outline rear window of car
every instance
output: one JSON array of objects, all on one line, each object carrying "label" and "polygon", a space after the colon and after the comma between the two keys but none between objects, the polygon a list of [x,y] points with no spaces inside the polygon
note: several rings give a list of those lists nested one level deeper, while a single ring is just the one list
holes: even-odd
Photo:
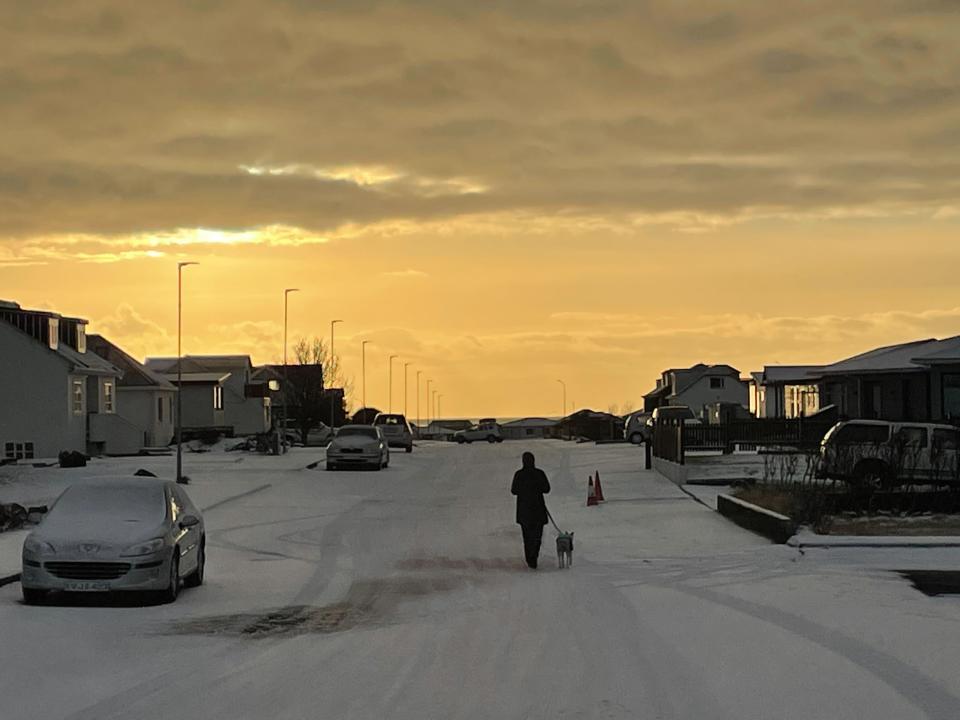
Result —
[{"label": "rear window of car", "polygon": [[960,447],[960,431],[947,429],[933,429],[933,447],[940,450],[955,451]]},{"label": "rear window of car", "polygon": [[673,408],[658,408],[656,412],[658,419],[692,419],[695,417],[693,411],[687,407],[675,407]]},{"label": "rear window of car", "polygon": [[375,420],[375,425],[391,425],[395,426],[400,425],[405,425],[406,421],[404,415],[380,415]]},{"label": "rear window of car", "polygon": [[889,438],[889,426],[881,425],[868,425],[851,423],[844,426],[839,429],[832,439],[837,442],[842,443],[857,443],[874,444],[885,443]]},{"label": "rear window of car", "polygon": [[337,436],[340,437],[356,436],[363,437],[367,437],[375,439],[378,437],[377,431],[373,428],[361,427],[343,427],[338,431]]}]

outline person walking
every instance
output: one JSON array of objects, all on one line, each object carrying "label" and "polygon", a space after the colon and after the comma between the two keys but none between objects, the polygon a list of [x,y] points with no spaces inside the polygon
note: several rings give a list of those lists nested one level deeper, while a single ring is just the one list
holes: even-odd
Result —
[{"label": "person walking", "polygon": [[522,456],[522,468],[515,473],[510,492],[517,497],[516,506],[516,522],[521,526],[526,562],[531,569],[536,569],[542,541],[543,530],[548,521],[544,495],[550,492],[550,485],[545,473],[535,466],[535,458],[531,452],[524,452]]}]

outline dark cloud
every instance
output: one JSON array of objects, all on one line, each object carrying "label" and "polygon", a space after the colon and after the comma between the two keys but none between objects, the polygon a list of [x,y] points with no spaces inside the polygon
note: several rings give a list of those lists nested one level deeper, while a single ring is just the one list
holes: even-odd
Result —
[{"label": "dark cloud", "polygon": [[[758,208],[787,215],[934,211],[957,200],[957,188],[944,167],[941,149],[952,146],[960,119],[960,46],[933,12],[951,12],[957,3],[928,2],[920,14],[898,0],[869,3],[819,0],[774,8],[759,0],[739,1],[722,14],[706,14],[697,5],[656,2],[374,0],[315,3],[249,0],[138,4],[93,0],[83,2],[5,2],[0,9],[0,106],[5,126],[0,141],[0,233],[14,238],[47,233],[131,233],[198,226],[238,228],[285,224],[323,231],[347,223],[449,218],[467,214],[522,212],[552,217],[562,212],[624,218],[636,213],[702,213],[738,219]],[[349,178],[350,167],[360,175],[376,171],[391,179],[371,183]]]}]

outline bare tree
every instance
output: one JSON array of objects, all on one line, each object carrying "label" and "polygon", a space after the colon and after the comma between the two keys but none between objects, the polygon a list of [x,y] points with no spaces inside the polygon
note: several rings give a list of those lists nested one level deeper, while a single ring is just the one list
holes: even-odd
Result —
[{"label": "bare tree", "polygon": [[[299,338],[292,347],[295,364],[303,367],[299,370],[294,370],[290,379],[290,398],[297,410],[297,422],[302,442],[306,443],[309,432],[321,422],[325,422],[332,427],[336,418],[331,417],[331,406],[329,396],[323,391],[335,388],[343,388],[343,405],[352,391],[352,382],[344,377],[341,364],[338,356],[330,356],[326,343],[319,337],[309,338]],[[342,416],[346,414],[346,408],[341,406],[338,413],[335,407],[334,412]],[[315,371],[307,370],[308,366],[315,367]]]},{"label": "bare tree", "polygon": [[627,415],[633,412],[635,408],[635,402],[628,400],[623,402],[621,406],[621,410],[623,415]]},{"label": "bare tree", "polygon": [[619,406],[617,403],[613,403],[608,406],[607,411],[610,415],[619,415]]}]

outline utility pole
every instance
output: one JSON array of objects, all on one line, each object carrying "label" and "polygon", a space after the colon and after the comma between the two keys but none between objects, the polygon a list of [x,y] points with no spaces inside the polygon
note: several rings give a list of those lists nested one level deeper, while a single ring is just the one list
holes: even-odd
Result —
[{"label": "utility pole", "polygon": [[[328,363],[328,368],[332,371],[334,360],[334,328],[336,324],[344,322],[342,320],[332,320],[330,324],[330,341]],[[334,411],[335,405],[335,395],[332,391],[332,387],[330,387],[331,393],[330,405],[331,413],[330,417],[331,423],[330,427],[333,428],[335,425],[336,416]],[[330,381],[332,384],[332,373],[331,375]]]},{"label": "utility pole", "polygon": [[181,345],[182,337],[182,271],[184,267],[199,264],[198,262],[187,261],[178,263],[178,320],[177,343],[177,405],[176,428],[177,453],[176,458],[176,483],[183,483],[182,468],[182,349]]}]

